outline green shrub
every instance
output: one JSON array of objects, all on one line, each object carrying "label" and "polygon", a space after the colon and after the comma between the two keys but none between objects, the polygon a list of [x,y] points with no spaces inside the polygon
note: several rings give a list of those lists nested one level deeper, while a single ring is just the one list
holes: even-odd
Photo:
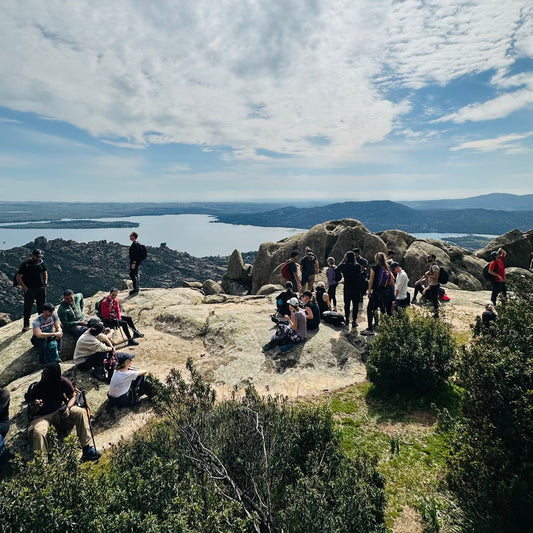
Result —
[{"label": "green shrub", "polygon": [[420,392],[426,392],[446,381],[452,372],[456,349],[449,326],[428,316],[401,311],[390,317],[384,317],[378,336],[369,343],[369,353],[366,366],[369,380],[380,390],[395,392],[406,390],[414,390]]},{"label": "green shrub", "polygon": [[462,411],[453,434],[452,452],[448,460],[448,479],[450,486],[460,498],[476,531],[529,531],[533,520],[533,284],[524,281],[519,285],[512,286],[508,301],[499,306],[499,319],[474,343],[463,350],[459,366],[459,383],[464,389]]}]

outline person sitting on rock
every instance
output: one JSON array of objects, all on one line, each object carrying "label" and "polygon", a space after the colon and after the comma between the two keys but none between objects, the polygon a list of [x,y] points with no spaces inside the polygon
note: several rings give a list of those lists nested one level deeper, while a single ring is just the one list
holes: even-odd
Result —
[{"label": "person sitting on rock", "polygon": [[485,304],[485,309],[481,317],[482,323],[485,328],[488,328],[493,322],[497,321],[497,314],[494,308],[494,305],[492,301],[490,301]]},{"label": "person sitting on rock", "polygon": [[90,320],[91,327],[80,336],[75,347],[73,359],[74,364],[82,371],[93,369],[93,375],[98,379],[104,381],[106,378],[104,370],[104,362],[110,355],[115,353],[115,349],[110,338],[113,332],[107,328],[107,336],[104,331],[104,327],[103,323],[95,319]]},{"label": "person sitting on rock", "polygon": [[[34,320],[32,325],[33,331],[33,335],[31,339],[32,344],[36,347],[39,355],[39,363],[43,365],[49,362],[58,361],[61,351],[63,331],[62,331],[58,315],[55,312],[55,306],[48,302],[43,304],[41,314]],[[54,341],[57,343],[55,346],[51,343]]]},{"label": "person sitting on rock", "polygon": [[282,351],[287,351],[291,349],[294,344],[302,342],[307,338],[307,323],[305,311],[300,308],[298,299],[295,297],[288,301],[290,311],[290,315],[285,315],[285,318],[288,323],[282,323],[278,324],[275,331],[272,335],[270,341],[262,349],[266,351],[279,344]]},{"label": "person sitting on rock", "polygon": [[28,431],[29,436],[32,442],[34,452],[47,453],[47,444],[46,437],[51,424],[55,426],[59,432],[69,431],[76,426],[77,436],[83,448],[82,460],[90,460],[95,461],[99,459],[100,453],[90,445],[91,436],[88,418],[85,410],[75,405],[76,397],[72,383],[66,378],[61,376],[61,369],[59,363],[48,363],[43,369],[40,381],[30,387],[26,397],[32,418]]},{"label": "person sitting on rock", "polygon": [[117,360],[117,364],[109,385],[108,398],[110,405],[121,407],[133,406],[138,403],[140,396],[146,395],[150,398],[151,394],[146,377],[147,372],[137,369],[132,366],[132,360],[136,354],[121,352],[116,353]]},{"label": "person sitting on rock", "polygon": [[76,295],[72,289],[66,289],[63,294],[63,300],[59,305],[57,313],[61,322],[63,330],[73,334],[77,339],[87,328],[87,320],[83,313],[84,305],[83,293],[76,293]]},{"label": "person sitting on rock", "polygon": [[321,281],[317,283],[315,294],[315,299],[319,309],[321,317],[323,313],[331,310],[331,302],[328,294],[326,291],[325,283]]},{"label": "person sitting on rock", "polygon": [[320,322],[320,311],[319,307],[315,301],[313,301],[313,292],[307,290],[302,293],[302,302],[305,306],[306,322],[307,331],[318,329]]},{"label": "person sitting on rock", "polygon": [[293,290],[293,284],[291,281],[287,281],[286,286],[286,290],[282,292],[276,297],[276,301],[277,311],[280,315],[284,316],[290,313],[289,307],[287,302],[292,298],[297,296],[296,295]]},{"label": "person sitting on rock", "polygon": [[[117,297],[118,295],[118,289],[111,287],[109,295],[102,300],[100,311],[104,325],[111,327],[121,327],[125,334],[128,340],[128,345],[139,345],[135,339],[145,336],[137,330],[134,325],[131,317],[121,314],[120,307]],[[133,338],[130,332],[130,327],[133,333]]]}]

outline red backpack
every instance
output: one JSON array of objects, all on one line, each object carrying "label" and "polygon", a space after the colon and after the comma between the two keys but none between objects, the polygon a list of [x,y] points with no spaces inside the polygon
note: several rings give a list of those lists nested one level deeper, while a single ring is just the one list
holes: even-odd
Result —
[{"label": "red backpack", "polygon": [[289,267],[290,261],[286,261],[283,265],[281,269],[281,276],[285,279],[287,280],[291,280],[291,275]]}]

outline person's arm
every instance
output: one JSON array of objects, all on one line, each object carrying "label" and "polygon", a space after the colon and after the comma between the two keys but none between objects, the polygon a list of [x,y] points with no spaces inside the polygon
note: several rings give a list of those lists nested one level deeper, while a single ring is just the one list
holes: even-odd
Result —
[{"label": "person's arm", "polygon": [[110,352],[115,350],[115,348],[111,341],[109,337],[103,333],[102,333],[98,335],[97,334],[97,338],[100,342],[100,346],[98,351],[103,352]]},{"label": "person's arm", "polygon": [[82,313],[83,315],[84,307],[84,298],[82,294],[80,294],[79,302],[78,302],[80,310]]},{"label": "person's arm", "polygon": [[313,319],[314,315],[312,310],[310,306],[306,306],[305,309],[306,319],[309,320]]},{"label": "person's arm", "polygon": [[38,338],[47,338],[59,336],[60,337],[62,336],[62,332],[60,329],[61,333],[59,335],[57,331],[49,332],[42,332],[42,331],[40,326],[33,328],[33,335],[37,337]]},{"label": "person's arm", "polygon": [[372,289],[375,276],[375,272],[374,269],[371,269],[370,272],[369,282],[368,289],[369,293],[372,292]]},{"label": "person's arm", "polygon": [[489,274],[496,278],[496,281],[500,281],[502,279],[500,275],[497,271],[497,265],[496,261],[492,261],[489,266],[489,271],[488,269]]},{"label": "person's arm", "polygon": [[119,300],[115,300],[116,308],[116,315],[118,320],[121,320],[121,316],[120,305],[118,301]]},{"label": "person's arm", "polygon": [[319,272],[319,263],[317,258],[315,256],[315,274],[316,276]]},{"label": "person's arm", "polygon": [[59,319],[58,319],[54,321],[54,326],[55,332],[52,334],[56,337],[62,337],[63,334],[61,326]]},{"label": "person's arm", "polygon": [[104,298],[101,303],[100,312],[103,319],[108,320],[111,318],[110,313],[110,309],[109,300],[108,298]]},{"label": "person's arm", "polygon": [[44,270],[43,275],[43,280],[45,285],[48,285],[48,274],[47,270]]}]

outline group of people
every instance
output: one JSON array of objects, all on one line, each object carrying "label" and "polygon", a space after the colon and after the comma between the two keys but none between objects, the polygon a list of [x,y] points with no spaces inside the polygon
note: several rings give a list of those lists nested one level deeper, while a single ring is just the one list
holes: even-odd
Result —
[{"label": "group of people", "polygon": [[[30,330],[30,318],[34,301],[37,306],[38,315],[31,325],[32,333],[31,342],[36,347],[40,363],[43,368],[40,381],[31,386],[26,396],[30,410],[31,422],[28,432],[35,452],[47,452],[46,435],[51,424],[61,431],[75,428],[83,449],[82,460],[97,460],[101,455],[91,443],[90,424],[86,410],[76,406],[76,389],[69,379],[61,375],[60,359],[64,333],[72,335],[76,341],[73,358],[74,365],[81,371],[92,370],[92,375],[101,380],[109,381],[108,400],[110,405],[122,407],[135,405],[143,394],[150,395],[150,386],[146,378],[146,372],[132,367],[132,361],[135,355],[127,352],[118,352],[112,339],[117,328],[124,333],[128,346],[138,345],[137,338],[145,337],[135,326],[132,318],[121,313],[117,288],[111,288],[108,295],[97,304],[97,316],[89,317],[84,313],[84,295],[67,288],[58,309],[51,303],[46,301],[46,290],[48,283],[48,274],[41,249],[34,249],[29,260],[22,263],[15,277],[15,284],[20,286],[24,294],[24,305],[23,332]],[[129,274],[134,284],[129,296],[135,296],[139,291],[139,268],[146,255],[146,249],[138,241],[138,233],[132,232],[129,238],[132,242],[129,252]],[[2,389],[0,393],[0,455],[4,447],[3,439],[9,429],[9,392]]]}]

